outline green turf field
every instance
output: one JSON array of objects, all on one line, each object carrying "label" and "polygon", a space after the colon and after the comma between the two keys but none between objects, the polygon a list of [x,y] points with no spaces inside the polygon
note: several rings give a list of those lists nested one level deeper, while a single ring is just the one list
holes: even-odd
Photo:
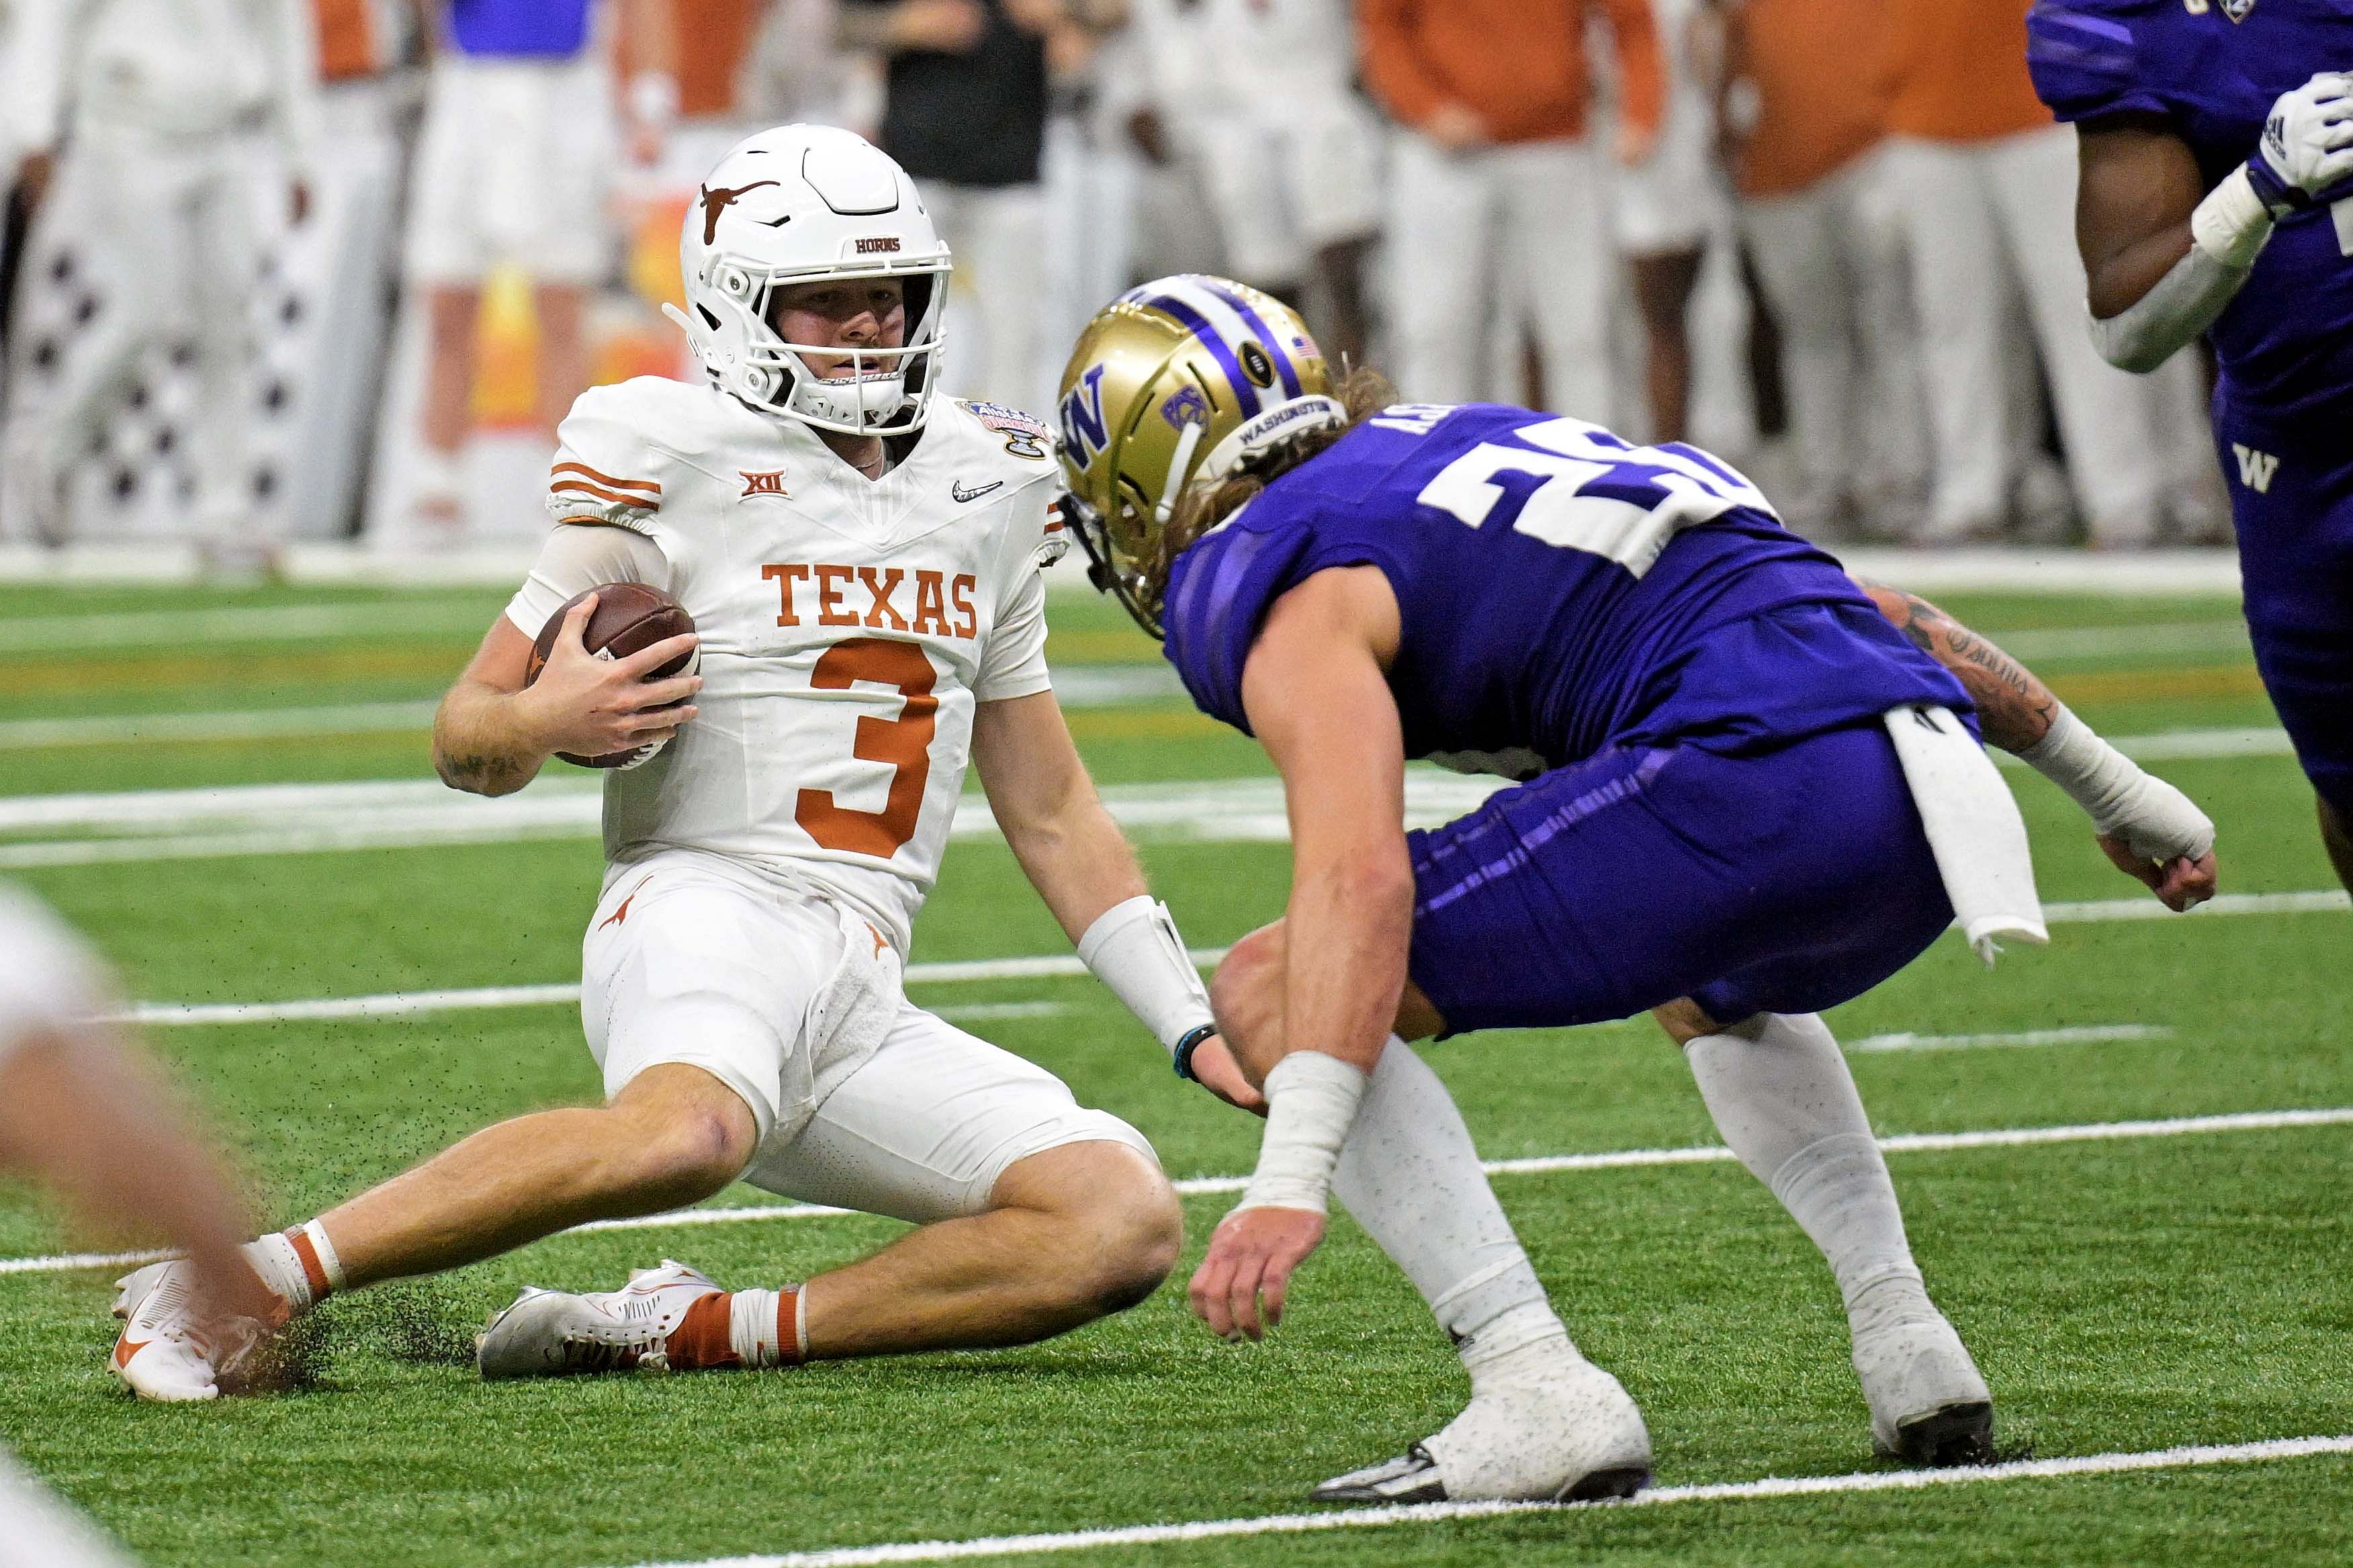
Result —
[{"label": "green turf field", "polygon": [[[302,1337],[300,1391],[210,1407],[138,1406],[105,1371],[112,1270],[0,1271],[0,1433],[26,1461],[155,1563],[626,1565],[1296,1512],[1314,1480],[1388,1455],[1444,1421],[1467,1392],[1453,1358],[1407,1284],[1345,1219],[1300,1278],[1291,1319],[1266,1346],[1222,1345],[1187,1317],[1181,1284],[1229,1196],[1187,1198],[1192,1244],[1173,1283],[1133,1312],[1039,1348],[734,1375],[482,1386],[467,1363],[473,1329],[522,1282],[602,1289],[667,1252],[734,1284],[798,1279],[872,1247],[896,1227],[860,1217],[785,1219],[559,1237],[477,1269],[330,1303]],[[2075,808],[2036,777],[2016,773],[2055,938],[1984,973],[1954,938],[1832,1018],[1883,1134],[2103,1126],[2112,1136],[1891,1154],[1923,1268],[1995,1387],[2004,1453],[2043,1460],[2353,1433],[2351,1125],[2279,1125],[2268,1113],[2353,1107],[2346,913],[2263,897],[2183,919],[2123,920],[2138,890],[2105,867]],[[55,590],[0,630],[0,874],[20,878],[96,936],[142,1002],[218,1005],[570,982],[600,866],[578,772],[559,767],[518,800],[554,803],[545,821],[460,842],[437,791],[78,797],[429,778],[424,716],[501,600],[492,592]],[[1806,1240],[1736,1164],[1712,1163],[1502,1174],[1497,1184],[1575,1334],[1646,1406],[1664,1488],[1878,1472],[1831,1280]],[[2326,1456],[1911,1490],[1672,1500],[1656,1506],[1078,1550],[1067,1561],[1196,1563],[2342,1563],[2353,1534],[2353,1458]],[[269,1221],[290,1224],[490,1119],[596,1093],[575,1010],[560,1004],[368,1018],[160,1027],[152,1034],[241,1153]],[[2276,737],[2230,602],[1948,595],[1947,606],[2027,657],[2093,724],[2137,742],[2221,821],[2226,891],[2274,896],[2332,889],[2300,776]],[[1490,1160],[1704,1145],[1714,1135],[1677,1055],[1647,1024],[1462,1038],[1432,1050]],[[1257,751],[1145,683],[1137,697],[1075,710],[1072,727],[1111,795],[1186,784],[1204,803],[1190,826],[1145,837],[1146,862],[1196,945],[1221,946],[1282,910],[1285,850],[1220,831],[1235,781],[1267,775]],[[917,985],[916,997],[1046,1065],[1149,1133],[1176,1177],[1245,1173],[1258,1126],[1181,1083],[1113,1000],[1083,978]],[[916,936],[918,963],[1067,951],[1000,842],[961,840]],[[1065,670],[1149,663],[1151,645],[1095,603],[1058,596],[1053,657]],[[60,1231],[36,1198],[0,1191],[0,1258],[122,1244]],[[2110,1124],[2232,1114],[2254,1123],[2186,1134]],[[279,852],[348,830],[363,847]]]}]

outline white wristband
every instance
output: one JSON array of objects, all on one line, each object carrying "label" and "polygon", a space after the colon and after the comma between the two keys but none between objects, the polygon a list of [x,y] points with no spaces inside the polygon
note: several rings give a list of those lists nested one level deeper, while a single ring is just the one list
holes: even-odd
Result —
[{"label": "white wristband", "polygon": [[1113,906],[1092,922],[1077,945],[1078,957],[1172,1053],[1186,1036],[1211,1022],[1210,998],[1165,905],[1147,895],[1138,895]]},{"label": "white wristband", "polygon": [[1326,1213],[1328,1191],[1340,1152],[1369,1084],[1369,1074],[1322,1051],[1299,1050],[1283,1057],[1267,1075],[1263,1087],[1269,1108],[1260,1162],[1236,1208],[1281,1207]]},{"label": "white wristband", "polygon": [[2253,184],[2245,167],[2237,168],[2201,200],[2190,217],[2194,247],[2224,267],[2242,269],[2251,268],[2271,237],[2275,220]]}]

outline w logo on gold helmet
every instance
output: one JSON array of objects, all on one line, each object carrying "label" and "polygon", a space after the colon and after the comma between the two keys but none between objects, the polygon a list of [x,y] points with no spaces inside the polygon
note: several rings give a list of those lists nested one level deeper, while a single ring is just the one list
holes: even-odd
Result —
[{"label": "w logo on gold helmet", "polygon": [[1190,273],[1134,288],[1095,316],[1080,338],[1060,383],[1059,412],[1071,528],[1090,559],[1096,586],[1115,595],[1145,629],[1159,637],[1161,600],[1170,561],[1187,541],[1171,541],[1167,529],[1187,488],[1222,479],[1261,454],[1305,434],[1336,428],[1346,419],[1321,353],[1296,313],[1279,300],[1238,282]]}]

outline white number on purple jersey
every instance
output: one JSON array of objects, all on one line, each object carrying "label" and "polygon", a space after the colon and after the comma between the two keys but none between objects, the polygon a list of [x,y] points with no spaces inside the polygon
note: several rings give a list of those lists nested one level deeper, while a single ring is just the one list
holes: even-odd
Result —
[{"label": "white number on purple jersey", "polygon": [[[1688,447],[1636,447],[1599,426],[1563,416],[1514,430],[1513,444],[1482,443],[1447,465],[1421,490],[1417,500],[1475,528],[1482,526],[1507,493],[1493,477],[1505,472],[1537,476],[1542,481],[1527,497],[1511,528],[1551,545],[1603,556],[1642,576],[1677,531],[1741,507],[1777,516],[1762,492],[1733,468]],[[1647,492],[1647,501],[1588,493],[1604,483],[1612,489]]]}]

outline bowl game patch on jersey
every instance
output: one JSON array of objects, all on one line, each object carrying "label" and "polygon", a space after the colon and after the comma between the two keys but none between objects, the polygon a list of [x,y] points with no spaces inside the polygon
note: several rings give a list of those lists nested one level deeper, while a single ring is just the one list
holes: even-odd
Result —
[{"label": "bowl game patch on jersey", "polygon": [[1012,407],[983,402],[967,402],[965,405],[985,428],[1006,437],[1006,450],[1018,457],[1042,460],[1051,457],[1053,447],[1051,433],[1042,421]]}]

